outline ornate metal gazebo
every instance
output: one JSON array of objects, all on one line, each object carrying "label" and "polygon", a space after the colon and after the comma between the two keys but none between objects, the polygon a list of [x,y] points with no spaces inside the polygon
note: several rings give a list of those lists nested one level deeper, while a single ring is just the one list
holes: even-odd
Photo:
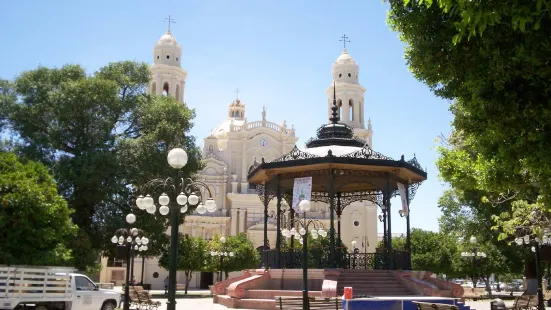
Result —
[{"label": "ornate metal gazebo", "polygon": [[[301,150],[295,146],[291,152],[271,162],[265,162],[263,157],[261,163],[255,163],[249,170],[248,179],[249,183],[256,184],[259,195],[264,205],[264,223],[266,228],[268,216],[268,204],[271,199],[277,198],[277,215],[281,214],[281,206],[283,198],[289,203],[292,196],[294,179],[301,177],[312,177],[312,201],[324,202],[329,205],[330,218],[329,239],[329,256],[326,267],[333,268],[337,267],[346,268],[342,263],[341,252],[337,253],[336,241],[340,239],[340,219],[335,230],[335,215],[339,219],[345,207],[356,201],[371,201],[380,207],[384,212],[386,230],[384,239],[386,268],[407,268],[407,266],[395,266],[392,257],[391,222],[391,209],[390,198],[399,194],[398,183],[404,184],[408,206],[420,184],[427,178],[427,173],[422,168],[416,158],[406,161],[403,155],[399,161],[372,150],[366,142],[354,136],[352,128],[345,124],[339,123],[336,100],[334,96],[330,123],[322,126],[317,131],[317,137],[307,141],[305,149]],[[281,246],[281,221],[277,220],[277,233],[275,249],[275,263],[269,264],[264,260],[265,267],[280,268]],[[265,227],[264,236],[264,251],[268,248],[268,235]],[[289,218],[294,218],[294,211],[291,207]]]}]

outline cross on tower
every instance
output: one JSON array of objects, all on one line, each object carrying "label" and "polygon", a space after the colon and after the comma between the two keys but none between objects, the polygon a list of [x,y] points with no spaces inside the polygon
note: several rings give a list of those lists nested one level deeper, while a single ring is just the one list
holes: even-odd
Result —
[{"label": "cross on tower", "polygon": [[238,95],[239,95],[240,90],[238,88],[235,90],[236,94],[236,99],[239,99]]},{"label": "cross on tower", "polygon": [[165,18],[165,22],[169,23],[168,24],[168,33],[170,33],[170,28],[172,23],[176,23],[174,19],[173,20],[169,14],[169,17],[167,18]]},{"label": "cross on tower", "polygon": [[344,46],[344,48],[346,48],[346,44],[347,42],[351,43],[349,42],[351,41],[347,40],[348,38],[345,34],[341,37],[343,39],[339,40],[339,41],[343,42]]}]

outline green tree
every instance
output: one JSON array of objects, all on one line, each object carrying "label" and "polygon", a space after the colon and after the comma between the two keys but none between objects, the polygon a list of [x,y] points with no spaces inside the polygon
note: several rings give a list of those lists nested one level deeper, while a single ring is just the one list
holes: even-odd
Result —
[{"label": "green tree", "polygon": [[[482,194],[481,201],[495,205],[523,199],[530,204],[535,203],[538,195],[547,207],[551,199],[551,156],[547,150],[551,148],[551,140],[547,136],[551,126],[551,111],[549,107],[549,81],[551,74],[548,65],[548,46],[551,39],[549,10],[551,3],[541,0],[520,2],[513,0],[493,1],[443,0],[388,0],[390,7],[388,19],[391,28],[399,33],[401,39],[406,45],[405,56],[410,69],[416,78],[426,84],[436,95],[452,101],[450,108],[454,115],[452,135],[448,146],[439,150],[443,159],[439,166],[445,181],[449,181],[453,188],[461,190],[479,190]],[[500,226],[508,224],[498,211],[495,223]]]},{"label": "green tree", "polygon": [[411,234],[412,269],[416,270],[426,270],[439,274],[454,275],[453,263],[453,259],[457,254],[456,239],[452,236],[436,232],[429,231],[413,228]]},{"label": "green tree", "polygon": [[67,247],[67,241],[75,235],[77,227],[72,224],[70,217],[71,213],[64,199],[58,194],[55,182],[45,166],[39,163],[30,161],[23,162],[13,153],[0,152],[0,239],[3,243],[0,247],[0,264],[54,265],[67,263],[71,257],[71,252]]},{"label": "green tree", "polygon": [[233,252],[234,256],[226,256],[221,267],[220,262],[220,258],[216,256],[209,258],[206,270],[212,271],[214,272],[222,270],[225,274],[226,279],[228,276],[229,272],[245,270],[246,269],[256,268],[260,263],[260,256],[253,243],[247,237],[246,233],[241,233],[235,236],[226,236],[226,241],[223,245],[220,241],[221,236],[217,235],[211,240],[208,243],[207,247],[208,253],[213,252]]},{"label": "green tree", "polygon": [[[82,67],[75,65],[68,65],[58,69],[40,67],[34,70],[24,72],[14,80],[13,87],[18,100],[12,101],[3,111],[13,132],[20,138],[18,153],[27,158],[39,161],[47,165],[53,171],[60,192],[74,211],[72,218],[80,230],[71,245],[75,258],[74,264],[81,269],[94,264],[100,252],[106,255],[112,254],[114,248],[109,240],[114,231],[124,225],[124,216],[133,209],[137,188],[152,178],[174,176],[175,171],[166,164],[166,155],[172,147],[184,147],[189,155],[188,165],[180,172],[187,177],[200,169],[200,152],[189,133],[195,113],[186,106],[170,97],[150,96],[145,93],[150,75],[147,64],[126,61],[110,64],[91,75],[87,75]],[[144,212],[135,225],[145,230],[152,241],[151,255],[158,253],[165,243],[166,218],[149,216]]]},{"label": "green tree", "polygon": [[[188,287],[194,271],[201,271],[205,269],[208,259],[207,246],[207,242],[200,237],[192,237],[186,234],[187,235],[180,235],[178,247],[177,270],[184,271],[185,277],[185,295],[188,291]],[[170,246],[165,246],[159,259],[159,266],[169,270],[170,254]]]}]

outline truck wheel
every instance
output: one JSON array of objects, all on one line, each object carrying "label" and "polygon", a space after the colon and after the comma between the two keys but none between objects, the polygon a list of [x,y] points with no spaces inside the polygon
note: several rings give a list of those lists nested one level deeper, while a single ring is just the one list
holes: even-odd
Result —
[{"label": "truck wheel", "polygon": [[105,302],[102,307],[101,310],[115,310],[116,306],[116,305],[111,302]]}]

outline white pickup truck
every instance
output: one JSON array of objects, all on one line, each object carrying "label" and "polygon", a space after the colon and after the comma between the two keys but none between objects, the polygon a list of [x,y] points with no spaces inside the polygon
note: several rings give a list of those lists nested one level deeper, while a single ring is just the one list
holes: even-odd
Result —
[{"label": "white pickup truck", "polygon": [[115,291],[101,289],[86,276],[73,273],[75,269],[62,267],[48,267],[0,266],[0,309],[21,310],[27,309],[44,310],[62,309],[67,310],[114,310],[120,302],[120,294]]}]

